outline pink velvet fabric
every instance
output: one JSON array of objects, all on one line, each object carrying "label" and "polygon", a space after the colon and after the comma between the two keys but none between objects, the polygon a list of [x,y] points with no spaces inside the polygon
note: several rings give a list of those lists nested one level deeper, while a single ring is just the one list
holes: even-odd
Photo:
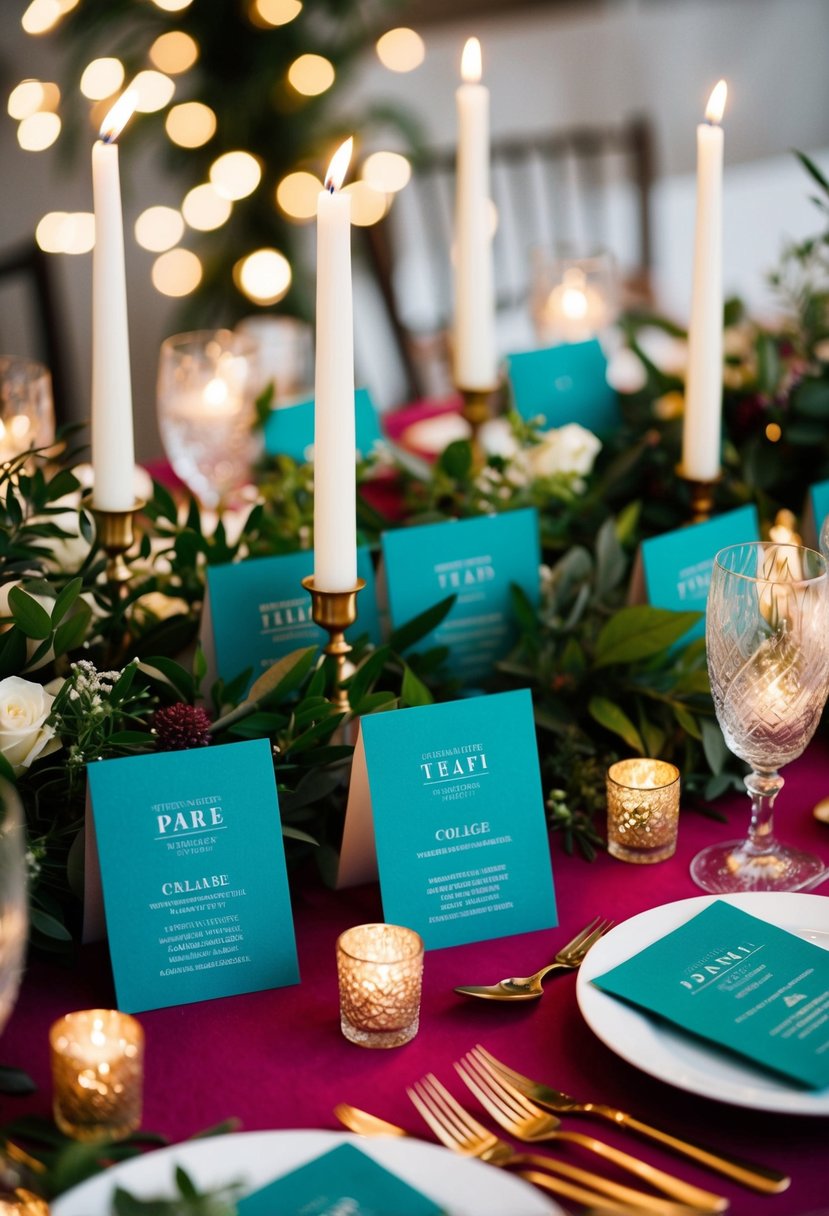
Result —
[{"label": "pink velvet fabric", "polygon": [[[604,1123],[581,1115],[565,1118],[565,1127],[592,1132],[694,1182],[728,1195],[734,1216],[800,1216],[829,1210],[826,1190],[827,1122],[821,1119],[753,1112],[687,1094],[644,1074],[617,1058],[589,1031],[578,1010],[572,973],[551,980],[542,1001],[515,1006],[471,1002],[452,993],[455,983],[488,981],[537,968],[596,913],[622,920],[646,908],[700,894],[688,875],[689,860],[706,843],[745,834],[748,800],[737,796],[727,800],[728,826],[687,810],[682,814],[678,852],[672,860],[650,867],[631,866],[602,855],[593,865],[563,854],[558,836],[551,841],[560,925],[555,929],[426,954],[420,1033],[409,1046],[387,1052],[365,1050],[347,1042],[340,1033],[334,950],[337,934],[350,925],[382,918],[376,885],[336,894],[310,882],[292,885],[302,983],[294,987],[141,1014],[147,1041],[144,1127],[178,1140],[231,1116],[239,1117],[244,1130],[275,1128],[338,1128],[331,1109],[338,1100],[349,1101],[424,1135],[424,1128],[405,1094],[405,1086],[432,1070],[472,1109],[478,1109],[452,1069],[452,1062],[479,1041],[518,1069],[580,1097],[604,1100],[702,1142],[790,1171],[794,1181],[788,1193],[762,1198]],[[29,967],[15,1011],[0,1041],[0,1061],[28,1070],[41,1088],[26,1099],[0,1099],[2,1117],[50,1111],[47,1031],[52,1020],[68,1010],[114,1004],[114,995],[105,947],[84,948],[77,966],[65,971],[36,961]],[[812,819],[812,805],[829,792],[827,748],[815,743],[805,758],[789,767],[777,812],[780,836],[829,858],[829,829]],[[590,1156],[567,1147],[568,1159],[592,1166]]]}]

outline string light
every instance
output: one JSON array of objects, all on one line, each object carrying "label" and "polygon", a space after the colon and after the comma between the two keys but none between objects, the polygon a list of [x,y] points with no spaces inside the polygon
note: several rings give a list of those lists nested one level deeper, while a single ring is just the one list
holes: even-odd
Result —
[{"label": "string light", "polygon": [[49,32],[57,23],[63,14],[59,0],[33,0],[22,15],[21,22],[23,30],[30,35],[37,36]]},{"label": "string light", "polygon": [[119,59],[111,57],[102,57],[94,60],[89,63],[82,73],[79,86],[82,94],[91,100],[102,100],[111,96],[120,90],[125,77],[125,68]]},{"label": "string light", "polygon": [[170,249],[178,243],[184,233],[184,220],[180,211],[161,205],[148,208],[140,214],[135,223],[135,234],[138,244],[145,249],[155,252],[163,252]]},{"label": "string light", "polygon": [[394,193],[403,189],[408,183],[411,177],[411,165],[406,157],[397,153],[386,151],[380,151],[370,155],[363,164],[361,176],[365,182],[375,190],[384,193]]},{"label": "string light", "polygon": [[301,0],[254,0],[250,10],[251,18],[258,24],[274,27],[285,25],[296,18],[302,10]]},{"label": "string light", "polygon": [[41,110],[55,110],[60,101],[60,91],[57,85],[51,82],[42,82],[32,78],[20,82],[12,91],[7,102],[7,111],[12,118],[22,120]]},{"label": "string light", "polygon": [[76,255],[88,253],[95,245],[95,228],[94,215],[90,212],[51,212],[43,216],[35,229],[35,238],[38,245],[44,252]]},{"label": "string light", "polygon": [[196,100],[175,105],[169,111],[165,120],[165,128],[171,141],[181,147],[194,148],[202,146],[210,140],[216,131],[217,121],[215,113],[209,106]]},{"label": "string light", "polygon": [[172,297],[181,297],[192,293],[201,282],[202,274],[202,264],[197,255],[191,251],[181,248],[177,248],[161,254],[154,262],[151,275],[153,284],[161,294]]},{"label": "string light", "polygon": [[399,27],[389,31],[380,37],[376,44],[376,52],[383,66],[398,73],[405,73],[413,70],[421,65],[425,57],[425,46],[421,36],[408,27]]},{"label": "string light", "polygon": [[262,169],[256,157],[246,151],[233,151],[224,154],[215,160],[209,169],[209,178],[217,193],[226,199],[234,201],[249,196],[257,187],[261,179]]},{"label": "string light", "polygon": [[351,221],[354,226],[367,227],[376,223],[384,217],[389,208],[389,201],[386,195],[375,190],[366,182],[361,180],[349,184],[345,189],[351,196]]},{"label": "string light", "polygon": [[276,189],[276,201],[281,210],[290,218],[296,220],[305,220],[313,218],[316,214],[319,193],[323,187],[322,181],[313,174],[305,171],[295,171],[281,180]]},{"label": "string light", "polygon": [[179,12],[184,10],[190,6],[193,0],[152,0],[158,8],[166,12]]},{"label": "string light", "polygon": [[234,268],[234,280],[242,292],[252,301],[261,305],[271,305],[282,299],[290,287],[292,276],[290,264],[283,254],[274,249],[262,248],[248,255],[239,261]]},{"label": "string light", "polygon": [[324,92],[333,85],[335,78],[335,70],[331,61],[320,55],[310,53],[299,56],[290,66],[288,70],[288,81],[297,92],[305,96],[315,96]]},{"label": "string light", "polygon": [[147,69],[138,73],[130,84],[130,88],[136,90],[138,98],[135,109],[143,113],[155,112],[164,108],[171,100],[175,91],[175,83],[165,74],[151,69]]},{"label": "string light", "polygon": [[214,230],[226,222],[232,212],[232,202],[218,194],[211,183],[205,183],[190,190],[185,197],[182,204],[182,214],[185,221],[191,228],[202,231]]},{"label": "string light", "polygon": [[178,29],[160,35],[153,43],[149,51],[149,58],[156,68],[172,75],[183,73],[195,64],[198,58],[199,50],[198,43],[188,34]]},{"label": "string light", "polygon": [[61,129],[61,120],[59,116],[51,112],[38,112],[28,116],[20,122],[17,134],[18,142],[21,148],[27,151],[41,151],[51,146],[58,137]]}]

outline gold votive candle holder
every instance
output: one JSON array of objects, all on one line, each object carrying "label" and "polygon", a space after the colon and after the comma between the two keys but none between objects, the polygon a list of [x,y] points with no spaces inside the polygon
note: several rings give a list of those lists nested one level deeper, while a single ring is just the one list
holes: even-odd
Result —
[{"label": "gold votive candle holder", "polygon": [[0,1193],[0,1216],[49,1216],[50,1210],[46,1200],[23,1188],[16,1188],[14,1192],[6,1195]]},{"label": "gold votive candle holder", "polygon": [[424,949],[422,940],[416,932],[405,927],[383,923],[354,926],[339,935],[336,946],[342,1033],[349,1041],[368,1048],[392,1048],[409,1042],[418,1031]]},{"label": "gold votive candle holder", "polygon": [[633,758],[617,762],[609,768],[606,779],[608,851],[614,857],[631,863],[648,864],[665,860],[674,854],[676,848],[680,797],[680,772],[674,765],[664,761],[646,758]]},{"label": "gold votive candle holder", "polygon": [[69,1013],[53,1024],[50,1030],[50,1041],[53,1087],[53,1111],[56,1124],[65,1134],[77,1140],[93,1142],[123,1139],[140,1126],[142,1112],[144,1035],[140,1024],[132,1017],[119,1011],[103,1009],[94,1009]]}]

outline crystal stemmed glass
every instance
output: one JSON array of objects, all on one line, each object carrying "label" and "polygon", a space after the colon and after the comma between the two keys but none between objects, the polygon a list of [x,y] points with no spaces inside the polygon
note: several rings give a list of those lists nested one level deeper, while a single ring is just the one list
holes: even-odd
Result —
[{"label": "crystal stemmed glass", "polygon": [[753,802],[748,838],[709,846],[694,858],[690,872],[698,886],[715,893],[776,890],[793,891],[812,887],[829,875],[822,859],[778,843],[773,831],[773,803],[784,783],[777,769],[801,755],[817,727],[829,688],[829,583],[826,559],[818,552],[797,545],[751,542],[724,548],[715,559],[707,604],[706,637],[709,675],[716,714],[729,749],[752,767],[744,782]]},{"label": "crystal stemmed glass", "polygon": [[160,431],[165,451],[175,473],[207,508],[219,510],[230,494],[247,483],[256,453],[254,396],[259,379],[255,343],[245,335],[222,329],[190,332],[167,338],[161,345],[157,396]]}]

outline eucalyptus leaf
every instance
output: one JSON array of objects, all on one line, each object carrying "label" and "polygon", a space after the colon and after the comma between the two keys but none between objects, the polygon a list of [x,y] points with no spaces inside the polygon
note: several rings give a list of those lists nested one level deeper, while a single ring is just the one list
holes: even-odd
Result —
[{"label": "eucalyptus leaf", "polygon": [[284,696],[298,687],[310,669],[318,653],[318,648],[313,646],[295,650],[284,656],[274,664],[255,681],[248,694],[247,701],[259,703],[278,694]]},{"label": "eucalyptus leaf", "polygon": [[676,612],[647,605],[635,605],[621,608],[604,626],[597,639],[594,666],[601,667],[623,663],[632,663],[658,654],[676,643],[701,619],[702,614],[698,612]]},{"label": "eucalyptus leaf", "polygon": [[622,708],[605,697],[596,695],[591,698],[588,705],[588,712],[595,721],[612,733],[620,737],[636,752],[640,755],[646,754],[646,748],[639,731]]},{"label": "eucalyptus leaf", "polygon": [[9,607],[15,622],[25,635],[33,639],[40,640],[48,638],[52,630],[52,623],[50,613],[36,600],[19,586],[12,586],[8,597]]},{"label": "eucalyptus leaf", "polygon": [[420,706],[432,704],[434,699],[431,693],[424,683],[417,677],[410,667],[405,665],[401,693],[401,705],[406,706]]}]

